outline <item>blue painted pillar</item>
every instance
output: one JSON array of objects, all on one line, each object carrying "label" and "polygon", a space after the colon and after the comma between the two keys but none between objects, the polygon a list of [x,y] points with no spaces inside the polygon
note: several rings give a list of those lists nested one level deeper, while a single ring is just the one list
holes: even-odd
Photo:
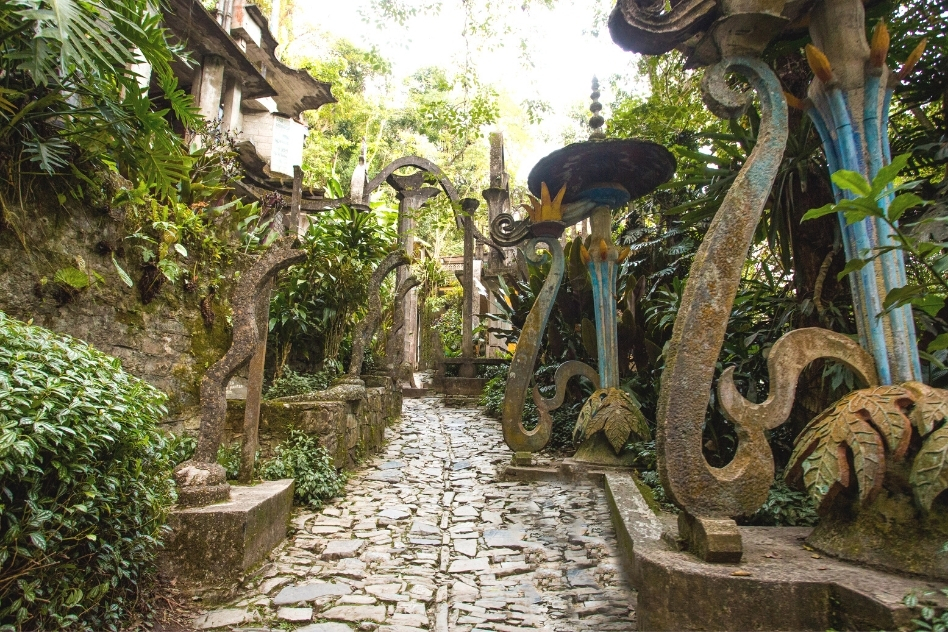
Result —
[{"label": "blue painted pillar", "polygon": [[617,348],[617,309],[615,293],[617,278],[617,265],[618,252],[612,240],[611,231],[612,216],[610,207],[600,206],[593,211],[591,218],[591,236],[589,252],[590,260],[586,265],[590,272],[591,278],[596,324],[598,368],[601,389],[619,387],[618,353]]}]

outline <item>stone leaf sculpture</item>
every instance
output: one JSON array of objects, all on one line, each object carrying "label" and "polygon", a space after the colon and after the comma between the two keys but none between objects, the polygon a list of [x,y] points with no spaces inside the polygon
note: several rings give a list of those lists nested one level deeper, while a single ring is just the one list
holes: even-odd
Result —
[{"label": "stone leaf sculpture", "polygon": [[353,335],[352,355],[347,377],[351,380],[359,380],[366,349],[374,336],[380,321],[382,311],[380,292],[381,285],[388,274],[400,266],[411,264],[411,258],[402,250],[397,250],[388,254],[374,271],[369,280],[369,304],[366,316],[359,322]]},{"label": "stone leaf sculpture", "polygon": [[918,382],[909,382],[899,386],[883,386],[851,392],[812,420],[797,439],[786,475],[788,482],[805,488],[824,514],[840,492],[855,485],[859,504],[866,505],[880,492],[888,466],[901,464],[909,457],[913,457],[909,480],[916,501],[921,510],[930,511],[937,496],[948,489],[948,391],[933,388]]},{"label": "stone leaf sculpture", "polygon": [[574,444],[579,445],[600,431],[604,434],[613,450],[618,456],[632,435],[641,442],[651,438],[651,434],[647,421],[629,395],[618,388],[596,390],[585,403],[578,416],[573,437]]},{"label": "stone leaf sculpture", "polygon": [[240,369],[248,364],[260,344],[260,326],[266,327],[266,320],[258,321],[258,297],[262,291],[269,290],[271,281],[282,271],[306,258],[306,251],[293,249],[297,239],[296,234],[285,236],[275,241],[270,247],[238,280],[232,300],[234,306],[232,344],[223,357],[208,369],[201,381],[200,396],[202,407],[200,433],[194,456],[176,467],[174,475],[178,488],[178,503],[182,506],[197,506],[228,500],[229,489],[224,468],[216,462],[217,452],[220,446],[226,421],[226,387],[229,381]]},{"label": "stone leaf sculpture", "polygon": [[879,386],[850,393],[812,420],[798,438],[785,475],[789,484],[805,489],[823,516],[807,540],[808,545],[836,557],[904,573],[912,573],[943,581],[948,580],[948,558],[941,551],[948,538],[948,502],[944,502],[948,485],[948,391],[932,388],[916,381],[898,385]]}]

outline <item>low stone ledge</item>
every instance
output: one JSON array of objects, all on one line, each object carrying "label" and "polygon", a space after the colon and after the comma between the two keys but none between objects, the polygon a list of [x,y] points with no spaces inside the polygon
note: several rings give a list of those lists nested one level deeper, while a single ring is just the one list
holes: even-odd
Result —
[{"label": "low stone ledge", "polygon": [[[384,430],[390,421],[401,415],[402,393],[387,376],[365,376],[366,386],[343,385],[305,395],[262,401],[260,409],[259,436],[260,453],[263,458],[271,457],[276,446],[287,438],[292,427],[317,437],[320,445],[326,449],[337,469],[352,467],[360,455],[376,450],[384,442]],[[245,404],[244,400],[229,399],[224,444],[241,440]]]},{"label": "low stone ledge", "polygon": [[289,522],[293,498],[293,479],[263,482],[252,486],[231,486],[230,501],[207,506],[173,509],[168,518],[172,533],[159,557],[159,568],[163,575],[176,581],[177,586],[187,593],[201,595],[211,600],[228,598],[241,577],[264,559],[270,551],[285,538]]},{"label": "low stone ledge", "polygon": [[477,397],[481,395],[488,379],[486,378],[444,377],[435,380],[433,386],[436,391],[449,396],[462,396]]},{"label": "low stone ledge", "polygon": [[639,630],[745,630],[908,629],[913,613],[901,601],[912,590],[934,590],[939,587],[922,579],[896,575],[827,558],[802,547],[811,528],[773,527],[739,527],[745,551],[741,564],[710,564],[666,544],[677,540],[677,528],[673,517],[663,520],[652,512],[630,474],[605,474],[604,479],[607,496],[621,551],[631,582],[638,592],[637,611]]}]

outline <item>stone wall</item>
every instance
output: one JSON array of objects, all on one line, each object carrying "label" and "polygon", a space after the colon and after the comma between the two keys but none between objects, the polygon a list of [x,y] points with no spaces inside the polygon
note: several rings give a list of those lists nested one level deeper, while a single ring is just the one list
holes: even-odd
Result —
[{"label": "stone wall", "polygon": [[[0,219],[0,309],[8,315],[80,339],[121,360],[125,369],[169,394],[167,427],[174,432],[198,430],[198,384],[207,367],[221,357],[230,343],[230,328],[227,322],[230,275],[221,282],[210,297],[209,283],[201,278],[174,286],[166,283],[149,305],[142,305],[138,285],[142,272],[140,251],[128,242],[121,218],[113,209],[77,203],[68,195],[62,205],[50,191],[37,191],[38,202],[27,203],[23,209],[7,209],[6,221]],[[90,288],[70,291],[55,281],[56,271],[67,267],[84,268],[93,278]],[[122,282],[112,262],[112,254],[136,283],[131,289]],[[212,325],[202,315],[202,300],[213,318]]]},{"label": "stone wall", "polygon": [[[290,429],[295,428],[318,437],[320,445],[326,448],[336,468],[351,468],[364,454],[374,451],[383,443],[386,425],[400,416],[402,407],[402,392],[388,376],[363,376],[367,387],[338,387],[304,396],[298,396],[267,401],[261,403],[259,434],[261,457],[266,458],[272,456],[274,447],[288,436]],[[228,400],[228,416],[224,442],[231,443],[241,441],[244,410],[244,400]]]}]

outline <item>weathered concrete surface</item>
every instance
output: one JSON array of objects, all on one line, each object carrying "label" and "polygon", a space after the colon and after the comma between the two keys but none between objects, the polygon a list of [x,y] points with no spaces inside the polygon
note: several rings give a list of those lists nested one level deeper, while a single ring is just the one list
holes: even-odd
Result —
[{"label": "weathered concrete surface", "polygon": [[[860,508],[844,507],[824,517],[807,540],[811,546],[834,556],[886,570],[915,574],[948,583],[948,556],[941,551],[948,540],[948,507],[943,503],[936,504],[929,513],[920,511],[904,488],[906,466],[901,469],[903,486],[892,484],[900,480],[890,471],[886,476],[893,480],[886,481],[884,489],[867,506]],[[887,463],[894,470],[893,463]]]},{"label": "weathered concrete surface", "polygon": [[486,378],[466,377],[445,377],[436,381],[433,385],[435,390],[449,396],[459,396],[476,397],[480,396],[488,380]]},{"label": "weathered concrete surface", "polygon": [[900,602],[906,594],[915,590],[935,590],[937,586],[914,578],[890,574],[849,564],[818,554],[804,542],[810,528],[739,527],[743,545],[743,561],[739,564],[708,564],[669,544],[677,541],[678,535],[673,516],[663,515],[660,519],[651,511],[631,476],[606,474],[606,489],[622,555],[633,585],[638,591],[638,628],[650,630],[745,630],[908,629],[913,613]]},{"label": "weathered concrete surface", "polygon": [[[499,423],[470,408],[447,409],[439,399],[406,400],[402,425],[393,428],[385,453],[351,478],[344,496],[319,512],[299,511],[293,521],[296,532],[228,608],[257,610],[264,620],[244,627],[275,627],[280,606],[312,607],[316,630],[364,629],[391,632],[496,630],[619,631],[635,630],[634,597],[621,572],[604,494],[597,486],[583,481],[527,484],[498,481],[499,470],[510,460]],[[360,547],[354,557],[324,560],[327,549],[351,542]]]},{"label": "weathered concrete surface", "polygon": [[266,326],[266,319],[260,322],[258,306],[261,292],[269,294],[272,280],[283,270],[306,258],[305,251],[292,249],[297,237],[294,233],[280,238],[239,278],[232,298],[234,327],[231,346],[225,354],[207,370],[201,382],[201,425],[194,459],[207,463],[214,462],[223,437],[227,411],[226,389],[230,378],[249,363],[255,351],[261,344],[260,329]]},{"label": "weathered concrete surface", "polygon": [[[365,388],[347,385],[305,396],[265,401],[261,403],[259,433],[261,457],[270,457],[276,445],[285,440],[291,427],[317,436],[320,444],[326,449],[337,468],[352,468],[361,455],[374,451],[382,444],[386,427],[401,415],[402,393],[388,376],[363,376],[367,384]],[[228,400],[228,423],[225,431],[224,444],[240,440],[243,428],[244,400]],[[322,398],[331,396],[341,398],[336,400]]]},{"label": "weathered concrete surface", "polygon": [[694,258],[665,355],[666,361],[657,408],[656,447],[659,473],[665,490],[676,504],[696,517],[727,518],[752,514],[764,503],[773,480],[774,461],[762,426],[736,423],[741,439],[733,460],[722,468],[710,468],[703,455],[703,426],[715,368],[749,248],[779,166],[787,139],[787,109],[779,81],[768,66],[757,60],[739,58],[726,60],[706,71],[702,86],[706,103],[715,104],[714,112],[725,110],[738,112],[750,102],[750,93],[735,94],[724,80],[726,72],[736,72],[747,78],[761,102],[760,135],[752,153],[730,187]]},{"label": "weathered concrete surface", "polygon": [[232,592],[241,576],[263,560],[271,550],[285,538],[292,508],[293,492],[293,479],[263,482],[253,486],[235,486],[231,488],[230,501],[213,505],[172,510],[169,518],[172,534],[158,559],[162,575],[175,579],[177,588],[196,594],[205,594],[210,597],[225,597]]}]

